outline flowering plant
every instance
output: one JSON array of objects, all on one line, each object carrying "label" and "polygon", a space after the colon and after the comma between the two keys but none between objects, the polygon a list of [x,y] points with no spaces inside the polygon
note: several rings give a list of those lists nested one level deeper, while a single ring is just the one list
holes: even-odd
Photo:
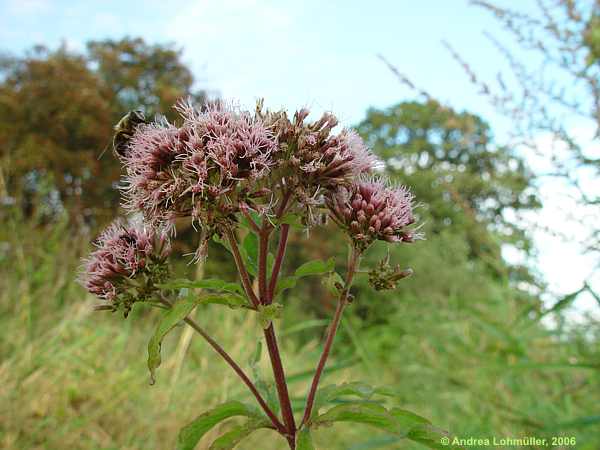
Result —
[{"label": "flowering plant", "polygon": [[[437,448],[443,433],[423,418],[400,408],[386,408],[378,397],[388,392],[356,382],[318,388],[345,307],[352,301],[351,286],[364,252],[378,239],[392,244],[413,242],[420,237],[413,226],[413,199],[407,187],[393,186],[376,172],[377,161],[354,130],[334,131],[338,120],[330,113],[313,122],[307,122],[308,111],[302,108],[290,119],[285,111],[267,111],[259,101],[255,111],[243,111],[231,103],[213,102],[198,110],[190,102],[180,102],[176,107],[182,119],[176,126],[161,118],[149,124],[138,110],[125,117],[116,127],[115,150],[124,167],[123,190],[124,206],[136,220],[114,222],[98,239],[97,248],[85,261],[81,279],[87,290],[104,301],[96,308],[127,313],[140,301],[165,311],[148,346],[148,364],[153,384],[161,358],[161,340],[182,320],[194,329],[227,362],[257,400],[260,409],[233,400],[203,414],[180,431],[177,449],[193,449],[207,432],[221,421],[234,416],[246,416],[247,423],[226,433],[213,442],[210,449],[233,449],[242,439],[258,428],[270,428],[284,437],[291,449],[313,449],[311,430],[323,424],[349,421],[373,425],[387,432]],[[299,278],[310,275],[325,275],[338,301],[300,418],[294,416],[275,328],[281,310],[280,293],[294,286]],[[258,387],[220,345],[189,315],[196,305],[209,303],[243,308],[258,315],[270,359],[279,405],[269,404]],[[168,269],[169,237],[174,235],[175,219],[188,218],[200,234],[195,260],[206,258],[209,239],[221,244],[232,254],[241,283],[217,279],[173,280]],[[335,272],[334,261],[310,261],[297,268],[292,276],[281,276],[291,226],[306,228],[316,226],[328,215],[349,239],[349,253],[345,277]],[[412,272],[383,262],[368,273],[375,289],[389,289]],[[189,294],[190,289],[203,288],[203,294]],[[334,407],[332,403],[342,398],[349,400]],[[246,236],[242,243],[238,238],[242,230]],[[278,240],[270,254],[272,239]]]}]

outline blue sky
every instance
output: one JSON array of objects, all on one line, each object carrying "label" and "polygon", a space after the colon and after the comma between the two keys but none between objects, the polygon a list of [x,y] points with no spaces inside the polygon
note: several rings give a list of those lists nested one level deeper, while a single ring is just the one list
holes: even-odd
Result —
[{"label": "blue sky", "polygon": [[40,43],[55,47],[64,39],[71,48],[81,48],[86,40],[127,35],[140,36],[155,42],[174,42],[185,49],[185,59],[193,69],[200,85],[219,90],[224,96],[238,98],[244,103],[251,103],[257,97],[265,97],[269,105],[294,108],[303,105],[336,111],[344,123],[353,123],[361,119],[368,106],[385,107],[411,95],[376,57],[379,52],[420,85],[425,87],[438,98],[458,108],[465,108],[484,114],[493,113],[469,84],[463,72],[440,43],[444,38],[463,51],[484,75],[495,75],[495,68],[490,66],[489,56],[493,49],[481,32],[496,26],[494,20],[486,13],[462,0],[432,0],[419,2],[404,0],[371,2],[357,1],[274,1],[240,0],[202,1],[100,1],[0,0],[0,40],[2,48],[18,52]]},{"label": "blue sky", "polygon": [[[267,106],[294,109],[306,105],[316,112],[327,110],[335,112],[345,126],[360,121],[368,107],[385,107],[414,96],[375,55],[382,54],[403,73],[438,99],[457,109],[478,113],[490,122],[500,141],[511,124],[497,115],[469,82],[465,74],[441,43],[445,39],[461,52],[483,78],[492,80],[506,65],[482,31],[487,30],[502,38],[502,30],[489,14],[463,0],[390,0],[369,2],[349,0],[261,1],[257,0],[133,1],[0,0],[0,50],[18,53],[40,42],[54,48],[63,41],[73,50],[82,49],[87,40],[139,35],[151,42],[172,42],[184,49],[184,60],[192,68],[199,86],[217,91],[223,96],[240,100],[243,105],[253,106],[256,97],[265,97]],[[535,236],[539,251],[538,266],[556,291],[566,293],[576,289],[592,270],[592,260],[581,255],[579,247],[539,233]],[[565,219],[561,212],[576,207],[565,203],[563,186],[553,183],[542,185],[546,202],[545,209],[530,219],[575,234],[581,233],[576,224]],[[495,2],[532,11],[536,8],[533,0],[518,2],[501,0]]]}]

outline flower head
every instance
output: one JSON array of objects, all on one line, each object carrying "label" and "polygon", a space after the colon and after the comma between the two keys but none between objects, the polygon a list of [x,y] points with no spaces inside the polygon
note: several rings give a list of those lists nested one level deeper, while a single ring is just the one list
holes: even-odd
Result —
[{"label": "flower head", "polygon": [[413,197],[407,188],[400,186],[391,186],[380,178],[363,178],[347,186],[342,186],[328,196],[326,201],[334,221],[348,233],[357,247],[364,249],[376,240],[383,240],[389,242],[411,242],[421,237],[406,227],[414,223],[414,218],[412,210]]},{"label": "flower head", "polygon": [[261,183],[268,174],[273,161],[271,155],[278,150],[276,138],[270,129],[260,119],[225,102],[217,102],[207,105],[200,112],[188,102],[180,102],[176,108],[184,122],[179,128],[163,120],[150,125],[138,126],[129,144],[130,148],[124,159],[126,174],[124,178],[124,190],[127,208],[134,212],[141,211],[149,223],[170,226],[176,217],[191,217],[203,227],[205,236],[210,237],[220,224],[232,222],[240,202],[250,198],[252,204],[265,192]]},{"label": "flower head", "polygon": [[301,109],[295,113],[293,123],[289,120],[284,112],[266,114],[278,137],[279,142],[287,151],[282,152],[283,157],[288,158],[290,167],[296,171],[299,183],[305,187],[316,187],[333,188],[342,183],[349,182],[362,174],[370,172],[375,165],[376,159],[366,146],[360,136],[354,131],[345,129],[335,135],[332,130],[339,124],[337,119],[332,113],[326,113],[317,121],[310,123],[304,123],[310,112],[306,109]]},{"label": "flower head", "polygon": [[[164,235],[159,235],[140,224],[131,224],[127,225],[120,221],[114,221],[98,238],[95,244],[97,249],[93,251],[85,261],[80,278],[80,282],[89,292],[110,303],[111,309],[116,310],[119,305],[124,304],[126,315],[134,302],[141,299],[150,292],[151,284],[164,276],[164,263],[170,251],[169,244]],[[142,282],[135,282],[138,278]]]}]

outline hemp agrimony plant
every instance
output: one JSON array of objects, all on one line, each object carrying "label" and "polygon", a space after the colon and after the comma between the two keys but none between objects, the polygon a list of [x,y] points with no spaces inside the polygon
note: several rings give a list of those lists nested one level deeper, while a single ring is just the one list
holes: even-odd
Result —
[{"label": "hemp agrimony plant", "polygon": [[[256,429],[267,428],[285,437],[290,449],[312,449],[311,429],[335,422],[355,422],[373,425],[391,434],[436,447],[442,434],[425,419],[402,409],[385,407],[382,398],[390,392],[355,382],[318,388],[344,309],[353,299],[350,289],[364,253],[377,239],[392,244],[411,243],[420,237],[413,226],[413,197],[406,187],[392,185],[376,172],[377,161],[354,130],[334,131],[338,123],[334,115],[326,114],[314,122],[307,122],[308,110],[300,109],[290,120],[285,111],[267,111],[259,101],[255,111],[243,111],[228,102],[208,103],[198,110],[190,102],[181,102],[175,107],[182,119],[175,125],[162,118],[150,123],[139,110],[126,115],[115,128],[114,151],[124,167],[123,205],[135,219],[114,222],[97,238],[96,247],[85,262],[81,279],[87,290],[104,301],[96,309],[122,311],[126,317],[136,302],[162,309],[162,316],[148,346],[148,364],[153,384],[161,361],[161,340],[181,321],[190,326],[223,358],[256,399],[259,408],[236,401],[227,402],[203,414],[180,431],[176,449],[192,449],[211,428],[232,416],[246,416],[246,423],[227,432],[213,442],[210,449],[231,449]],[[338,300],[302,411],[293,411],[275,327],[282,308],[281,292],[293,288],[301,277],[326,276],[326,284]],[[268,395],[189,314],[199,304],[224,305],[257,314],[271,362],[278,402],[267,402]],[[223,245],[231,254],[239,275],[239,282],[217,279],[189,280],[173,279],[168,266],[176,219],[190,219],[198,233],[199,244],[194,260],[206,258],[209,239]],[[307,262],[284,277],[282,273],[290,229],[308,229],[321,223],[328,216],[348,238],[348,260],[344,274],[338,274],[333,260]],[[367,273],[375,289],[389,289],[411,273],[383,261]]]}]

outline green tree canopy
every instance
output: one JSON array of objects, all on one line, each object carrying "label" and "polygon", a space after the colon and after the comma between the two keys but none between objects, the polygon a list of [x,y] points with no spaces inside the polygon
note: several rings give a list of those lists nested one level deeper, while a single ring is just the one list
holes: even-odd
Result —
[{"label": "green tree canopy", "polygon": [[427,103],[404,102],[382,110],[370,109],[365,119],[357,128],[385,165],[385,169],[399,181],[411,187],[417,199],[423,206],[421,212],[428,234],[438,234],[446,230],[464,239],[468,244],[472,257],[481,257],[496,269],[504,266],[500,253],[502,244],[511,244],[526,251],[530,250],[530,243],[524,231],[514,219],[514,213],[540,207],[530,180],[532,176],[524,162],[508,148],[494,146],[491,131],[487,123],[477,116],[466,112],[457,112],[430,99]]},{"label": "green tree canopy", "polygon": [[6,192],[1,194],[21,203],[26,214],[34,214],[33,209],[41,207],[52,214],[66,206],[72,218],[89,220],[108,216],[118,206],[118,194],[115,188],[120,172],[119,166],[108,150],[113,132],[112,127],[128,110],[141,107],[150,116],[159,111],[167,112],[178,98],[190,96],[198,100],[205,94],[193,88],[193,78],[189,69],[181,60],[181,51],[169,45],[150,45],[139,39],[126,38],[118,41],[110,40],[88,43],[86,54],[79,54],[68,50],[65,46],[52,50],[40,46],[20,57],[4,58],[0,67],[0,155]]}]

